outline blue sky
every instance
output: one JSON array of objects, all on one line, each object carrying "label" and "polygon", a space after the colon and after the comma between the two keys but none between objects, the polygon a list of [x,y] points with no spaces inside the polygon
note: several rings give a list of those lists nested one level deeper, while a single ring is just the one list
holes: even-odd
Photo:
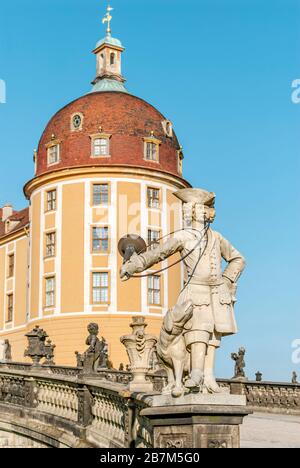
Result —
[{"label": "blue sky", "polygon": [[[248,266],[240,284],[237,312],[240,334],[225,340],[218,359],[218,375],[230,377],[234,368],[229,354],[243,344],[247,349],[247,372],[251,378],[259,368],[267,380],[289,380],[293,369],[300,373],[300,366],[291,362],[291,342],[300,337],[299,298],[299,200],[300,104],[296,105],[291,102],[291,82],[300,77],[300,0],[294,0],[163,0],[114,0],[113,35],[121,39],[126,47],[123,69],[129,91],[153,104],[172,121],[185,152],[184,176],[195,186],[206,188],[217,192],[217,216],[215,227],[233,242],[247,256]],[[3,0],[1,4],[0,51],[0,78],[7,84],[7,104],[0,104],[0,204],[10,201],[19,209],[25,206],[22,190],[23,184],[33,176],[32,153],[48,120],[59,108],[88,91],[95,72],[95,60],[91,52],[97,40],[105,34],[101,21],[107,2],[95,0]]]}]

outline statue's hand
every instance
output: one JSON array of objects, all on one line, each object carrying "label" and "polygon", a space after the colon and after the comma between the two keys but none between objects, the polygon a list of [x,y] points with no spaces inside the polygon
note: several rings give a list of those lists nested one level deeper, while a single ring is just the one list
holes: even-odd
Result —
[{"label": "statue's hand", "polygon": [[226,284],[228,288],[232,298],[233,302],[236,302],[236,296],[237,288],[237,284],[233,282],[228,278],[224,276],[223,277],[224,283]]},{"label": "statue's hand", "polygon": [[122,265],[120,272],[120,277],[122,281],[126,281],[129,280],[132,275],[139,271],[143,271],[143,263],[141,258],[140,258],[135,252],[130,259],[126,263]]}]

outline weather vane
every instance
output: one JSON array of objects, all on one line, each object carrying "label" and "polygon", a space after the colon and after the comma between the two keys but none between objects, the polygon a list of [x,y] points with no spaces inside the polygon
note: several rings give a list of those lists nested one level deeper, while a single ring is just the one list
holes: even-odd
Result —
[{"label": "weather vane", "polygon": [[111,34],[111,30],[110,25],[112,18],[111,11],[113,11],[113,8],[110,7],[110,5],[108,5],[107,10],[107,12],[102,21],[103,24],[107,23],[107,28],[106,32],[109,37]]}]

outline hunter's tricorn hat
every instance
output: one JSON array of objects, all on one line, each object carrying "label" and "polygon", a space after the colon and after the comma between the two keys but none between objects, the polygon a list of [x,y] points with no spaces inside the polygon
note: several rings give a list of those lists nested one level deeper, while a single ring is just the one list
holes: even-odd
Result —
[{"label": "hunter's tricorn hat", "polygon": [[215,193],[206,191],[207,190],[192,188],[186,188],[188,189],[183,189],[178,191],[173,194],[184,203],[188,203],[201,204],[210,207],[214,207],[215,201],[216,196]]}]

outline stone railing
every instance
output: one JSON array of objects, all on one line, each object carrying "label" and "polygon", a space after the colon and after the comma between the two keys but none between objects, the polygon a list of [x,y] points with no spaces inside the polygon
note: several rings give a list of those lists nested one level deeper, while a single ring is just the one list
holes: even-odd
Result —
[{"label": "stone railing", "polygon": [[[103,371],[94,377],[87,378],[79,375],[63,375],[61,371],[55,372],[47,367],[41,367],[25,366],[23,371],[18,365],[9,364],[8,366],[0,365],[0,434],[1,430],[2,418],[16,422],[16,426],[12,431],[18,431],[22,426],[22,433],[35,440],[38,434],[28,431],[32,424],[35,429],[38,423],[40,440],[47,446],[83,446],[120,448],[125,447],[152,447],[151,424],[138,413],[148,406],[140,400],[138,395],[134,395],[127,391],[127,385],[118,381],[130,381],[130,373],[124,377],[123,373],[109,371],[105,379]],[[40,422],[46,425],[42,431]],[[53,435],[53,427],[58,431]],[[51,436],[46,435],[50,430]]]},{"label": "stone railing", "polygon": [[76,422],[78,421],[78,398],[76,385],[70,382],[49,381],[49,379],[43,379],[39,378],[35,380],[36,386],[36,410],[47,413]]},{"label": "stone railing", "polygon": [[[26,421],[26,427],[30,427],[29,421],[35,420],[46,427],[38,431],[43,432],[42,443],[46,446],[61,446],[124,447],[153,448],[153,435],[150,421],[140,413],[149,406],[145,396],[128,392],[128,384],[132,378],[130,373],[111,370],[103,371],[92,377],[84,377],[77,368],[49,366],[35,366],[19,363],[0,364],[0,434],[1,432],[1,419],[6,413],[8,421],[20,417],[17,427],[21,427]],[[245,395],[250,410],[257,411],[278,412],[288,414],[300,414],[300,385],[278,383],[224,380],[218,380],[221,386],[228,389],[232,394]],[[152,373],[147,378],[152,381],[156,392],[160,392],[166,381],[165,376]],[[27,435],[34,440],[38,440],[35,432]],[[46,436],[43,431],[50,432],[51,436]],[[53,434],[54,426],[58,432]],[[17,430],[14,426],[13,431]]]},{"label": "stone railing", "polygon": [[249,408],[255,411],[262,411],[275,413],[294,414],[300,414],[300,384],[279,383],[273,382],[256,382],[250,381],[238,382],[230,381],[231,393],[245,395],[247,400],[247,404]]}]

